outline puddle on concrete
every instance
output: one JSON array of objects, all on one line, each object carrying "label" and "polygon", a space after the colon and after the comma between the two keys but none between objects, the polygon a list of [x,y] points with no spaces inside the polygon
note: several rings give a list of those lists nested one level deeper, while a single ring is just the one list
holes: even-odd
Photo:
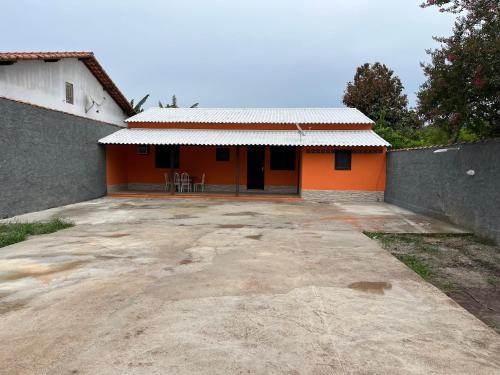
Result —
[{"label": "puddle on concrete", "polygon": [[181,265],[185,265],[190,264],[194,262],[192,259],[184,259],[180,261],[179,264]]},{"label": "puddle on concrete", "polygon": [[1,301],[0,304],[0,315],[5,314],[9,312],[21,309],[28,303],[28,300],[14,300],[12,301]]},{"label": "puddle on concrete", "polygon": [[261,239],[263,235],[261,234],[257,234],[259,235],[250,235],[244,237],[251,239],[258,240],[260,240]]},{"label": "puddle on concrete", "polygon": [[173,215],[170,219],[191,219],[198,218],[197,216],[193,216],[188,214],[175,214],[177,215]]},{"label": "puddle on concrete", "polygon": [[104,254],[100,255],[93,255],[95,259],[103,260],[118,259],[133,259],[137,257],[133,256],[126,256],[107,254]]},{"label": "puddle on concrete", "polygon": [[363,281],[359,282],[355,282],[348,285],[348,287],[352,289],[375,294],[383,295],[385,290],[389,290],[393,287],[390,283],[386,282],[372,282]]},{"label": "puddle on concrete", "polygon": [[118,233],[109,235],[104,235],[101,237],[114,238],[119,238],[127,236],[129,236],[129,234],[125,233]]},{"label": "puddle on concrete", "polygon": [[244,228],[245,226],[241,224],[221,224],[217,226],[220,228],[229,228],[227,229],[231,228],[235,229],[240,228]]},{"label": "puddle on concrete", "polygon": [[75,261],[47,267],[37,265],[33,265],[29,267],[26,267],[18,271],[10,272],[0,276],[0,281],[11,281],[20,279],[28,277],[37,277],[44,278],[44,281],[48,281],[45,277],[56,273],[70,270],[75,268],[83,264],[89,262],[86,260],[84,261]]},{"label": "puddle on concrete", "polygon": [[246,211],[242,212],[228,213],[223,214],[223,216],[255,216],[260,215],[258,212]]}]

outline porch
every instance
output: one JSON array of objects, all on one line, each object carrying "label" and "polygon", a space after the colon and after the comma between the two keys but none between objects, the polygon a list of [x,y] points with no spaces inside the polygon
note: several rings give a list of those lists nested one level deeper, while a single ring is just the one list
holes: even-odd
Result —
[{"label": "porch", "polygon": [[[237,196],[241,197],[286,198],[300,197],[299,169],[300,161],[300,147],[292,146],[207,146],[185,145],[126,145],[108,144],[107,149],[107,174],[108,194],[114,196],[127,196],[160,197],[165,196],[216,197],[225,198]],[[188,185],[175,184],[182,174],[187,174],[189,178]]]}]

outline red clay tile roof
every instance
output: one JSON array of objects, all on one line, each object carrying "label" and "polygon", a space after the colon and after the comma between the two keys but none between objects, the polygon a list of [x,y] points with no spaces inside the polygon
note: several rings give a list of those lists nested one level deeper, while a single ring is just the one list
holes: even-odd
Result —
[{"label": "red clay tile roof", "polygon": [[36,60],[54,60],[66,58],[77,58],[82,61],[102,85],[109,94],[127,115],[131,116],[135,114],[133,109],[129,102],[114,83],[99,63],[92,52],[4,52],[0,52],[0,61]]}]

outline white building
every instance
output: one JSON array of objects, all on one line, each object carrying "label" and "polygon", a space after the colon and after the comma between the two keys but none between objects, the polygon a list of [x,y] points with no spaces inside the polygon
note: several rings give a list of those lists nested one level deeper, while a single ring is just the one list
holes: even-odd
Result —
[{"label": "white building", "polygon": [[21,53],[0,53],[0,97],[18,101],[91,119],[121,126],[125,126],[124,120],[135,113],[130,104],[98,62],[92,52],[23,52]]}]

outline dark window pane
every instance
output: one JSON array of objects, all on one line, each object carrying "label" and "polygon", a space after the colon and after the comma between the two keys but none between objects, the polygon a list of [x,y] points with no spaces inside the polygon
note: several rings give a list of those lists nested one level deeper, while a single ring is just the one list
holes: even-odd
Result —
[{"label": "dark window pane", "polygon": [[270,166],[271,170],[295,170],[295,166],[296,156],[295,147],[287,146],[278,146],[270,148]]},{"label": "dark window pane", "polygon": [[173,146],[155,146],[155,168],[171,168],[171,161],[170,156],[173,148],[173,157],[174,155],[173,166],[175,168],[179,168],[179,154],[180,148],[177,144]]},{"label": "dark window pane", "polygon": [[227,147],[217,147],[216,150],[216,161],[229,161],[230,159],[230,149]]},{"label": "dark window pane", "polygon": [[351,170],[351,158],[352,152],[347,150],[339,150],[335,151],[335,169],[338,170]]}]

